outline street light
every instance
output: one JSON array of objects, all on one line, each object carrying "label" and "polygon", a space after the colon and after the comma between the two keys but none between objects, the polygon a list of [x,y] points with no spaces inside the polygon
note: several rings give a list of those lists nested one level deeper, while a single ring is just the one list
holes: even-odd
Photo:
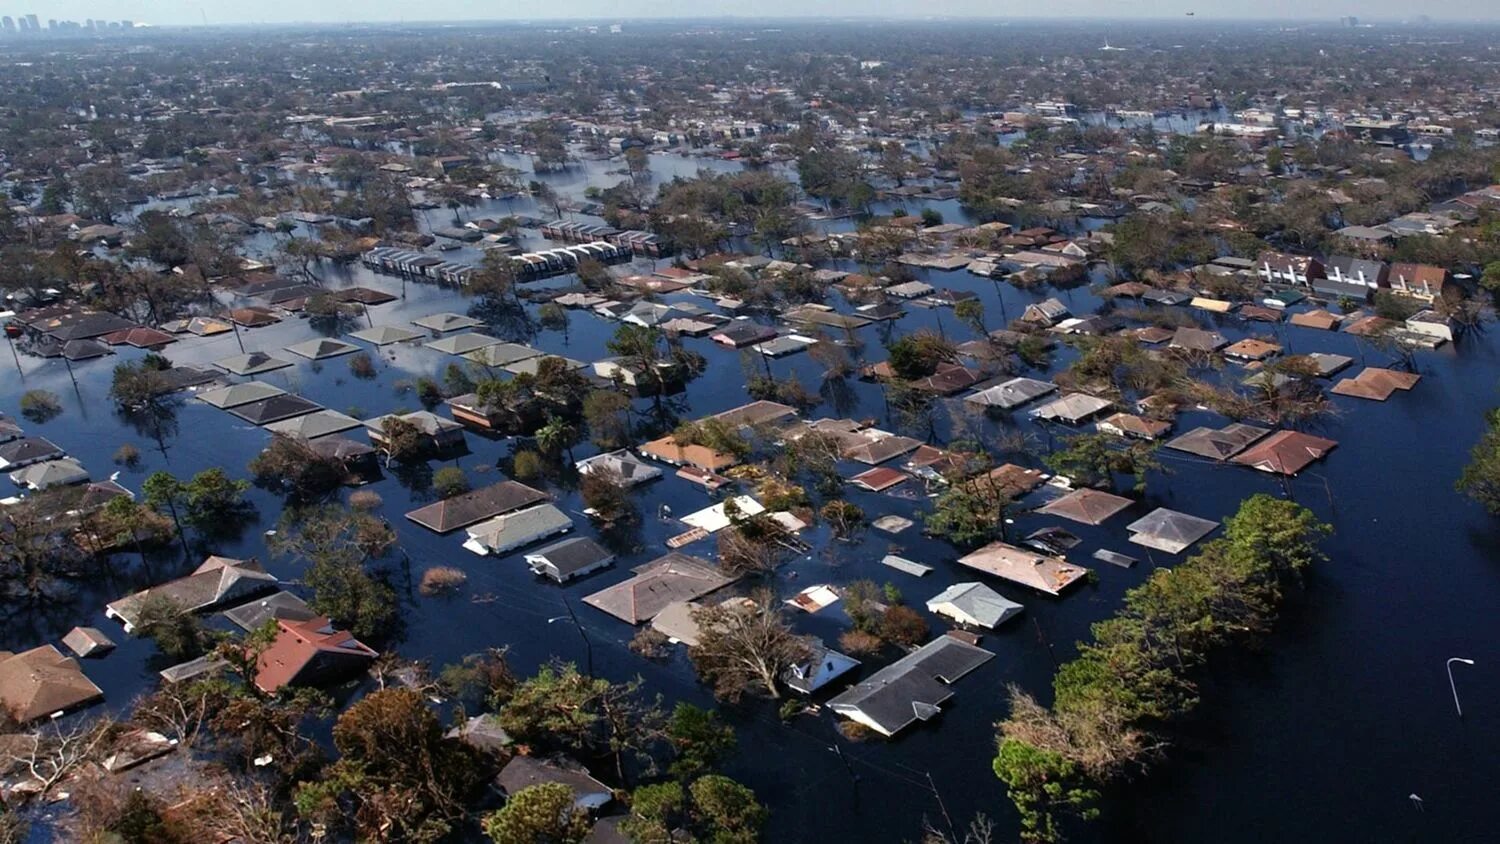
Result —
[{"label": "street light", "polygon": [[1471,659],[1454,657],[1447,660],[1446,666],[1456,709],[1459,717],[1462,718],[1462,711],[1452,672],[1452,666],[1454,662],[1459,662],[1471,666],[1476,663]]},{"label": "street light", "polygon": [[573,613],[570,603],[565,600],[565,606],[569,615],[552,617],[547,619],[548,625],[561,621],[569,621],[577,629],[584,644],[586,653],[586,669],[589,676],[593,676],[592,648],[591,643],[585,629]]}]

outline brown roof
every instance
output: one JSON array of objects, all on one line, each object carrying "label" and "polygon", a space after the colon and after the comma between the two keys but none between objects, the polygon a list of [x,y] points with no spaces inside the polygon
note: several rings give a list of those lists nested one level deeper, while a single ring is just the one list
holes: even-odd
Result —
[{"label": "brown roof", "polygon": [[1309,312],[1292,314],[1289,321],[1293,325],[1324,330],[1334,330],[1341,322],[1340,318],[1325,310],[1315,310]]},{"label": "brown roof", "polygon": [[1372,336],[1381,334],[1395,327],[1396,322],[1376,315],[1368,315],[1354,321],[1345,328],[1345,332],[1357,336]]},{"label": "brown roof", "polygon": [[326,616],[303,620],[277,619],[278,634],[276,639],[259,657],[255,684],[263,691],[272,695],[286,685],[309,685],[347,673],[376,658],[378,653],[362,643],[349,632],[336,629]]},{"label": "brown roof", "polygon": [[0,652],[0,704],[14,721],[23,724],[102,699],[103,693],[83,672],[75,660],[65,656],[52,645],[48,644],[17,654]]},{"label": "brown roof", "polygon": [[[1018,498],[1030,492],[1042,484],[1045,479],[1042,473],[1038,470],[1026,468],[1015,464],[1006,463],[991,470],[987,475],[994,486],[1011,498]],[[970,484],[978,483],[977,479]]]},{"label": "brown roof", "polygon": [[1088,569],[1068,563],[1065,559],[1045,555],[1001,542],[995,542],[960,558],[958,562],[963,565],[1050,594],[1057,595],[1070,584],[1086,575]]},{"label": "brown roof", "polygon": [[1149,439],[1155,439],[1172,430],[1172,423],[1165,421],[1145,418],[1137,415],[1121,412],[1100,421],[1097,425],[1102,429],[1108,426],[1117,429],[1126,435]]},{"label": "brown roof", "polygon": [[437,533],[446,533],[547,499],[547,494],[516,481],[507,480],[467,493],[433,503],[406,513],[407,518]]},{"label": "brown roof", "polygon": [[585,597],[584,602],[631,624],[639,624],[653,618],[672,602],[694,600],[734,581],[707,560],[677,552],[672,552],[634,569],[635,577]]},{"label": "brown roof", "polygon": [[1132,500],[1090,488],[1080,488],[1038,509],[1039,512],[1058,516],[1089,525],[1098,525],[1130,506]]},{"label": "brown roof", "polygon": [[873,466],[914,450],[921,445],[920,441],[905,436],[893,435],[874,440],[869,440],[847,448],[842,455],[847,458]]},{"label": "brown roof", "polygon": [[1236,462],[1262,471],[1287,475],[1295,475],[1307,466],[1324,456],[1337,445],[1336,441],[1322,438],[1295,431],[1278,431],[1231,459]]},{"label": "brown roof", "polygon": [[1255,360],[1260,360],[1271,356],[1281,351],[1282,347],[1278,344],[1253,338],[1245,338],[1230,345],[1223,350],[1226,355],[1234,357]]},{"label": "brown roof", "polygon": [[1388,399],[1395,390],[1410,390],[1420,379],[1419,375],[1374,367],[1367,367],[1358,376],[1342,379],[1334,385],[1331,391],[1336,394],[1381,401]]},{"label": "brown roof", "polygon": [[907,475],[898,470],[886,467],[876,467],[854,476],[850,480],[853,484],[875,491],[882,491],[897,485],[908,479]]},{"label": "brown roof", "polygon": [[638,448],[643,455],[677,466],[691,466],[713,472],[735,465],[740,461],[732,454],[717,451],[709,447],[693,444],[683,445],[676,442],[670,434],[644,444]]}]

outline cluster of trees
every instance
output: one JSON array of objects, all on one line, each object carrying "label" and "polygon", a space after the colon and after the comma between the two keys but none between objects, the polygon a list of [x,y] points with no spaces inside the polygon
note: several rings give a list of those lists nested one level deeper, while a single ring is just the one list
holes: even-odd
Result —
[{"label": "cluster of trees", "polygon": [[1000,725],[995,769],[1021,814],[1025,840],[1058,841],[1060,816],[1069,814],[1093,817],[1098,785],[1140,770],[1159,754],[1164,744],[1155,730],[1196,706],[1197,693],[1193,678],[1216,649],[1266,634],[1274,623],[1285,586],[1322,557],[1317,542],[1330,528],[1296,503],[1259,494],[1245,500],[1225,524],[1224,534],[1175,569],[1157,569],[1144,583],[1128,591],[1121,612],[1092,626],[1092,642],[1081,643],[1079,657],[1061,666],[1053,680],[1054,702],[1048,709],[1016,686],[1010,689],[1010,714]]}]

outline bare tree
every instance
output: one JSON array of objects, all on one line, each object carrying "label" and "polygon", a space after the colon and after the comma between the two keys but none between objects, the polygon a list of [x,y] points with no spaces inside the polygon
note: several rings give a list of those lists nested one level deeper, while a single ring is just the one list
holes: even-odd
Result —
[{"label": "bare tree", "polygon": [[761,590],[754,595],[754,608],[713,606],[694,610],[693,617],[700,628],[699,645],[689,653],[700,678],[713,684],[715,696],[729,700],[737,700],[747,691],[764,693],[772,698],[779,698],[778,678],[785,669],[810,655],[806,642],[794,633],[784,617],[779,602],[769,590]]},{"label": "bare tree", "polygon": [[0,754],[7,767],[17,767],[35,784],[31,790],[39,797],[44,797],[60,782],[67,778],[81,766],[97,757],[105,748],[114,731],[115,721],[101,717],[64,726],[57,722],[41,727],[9,744]]}]

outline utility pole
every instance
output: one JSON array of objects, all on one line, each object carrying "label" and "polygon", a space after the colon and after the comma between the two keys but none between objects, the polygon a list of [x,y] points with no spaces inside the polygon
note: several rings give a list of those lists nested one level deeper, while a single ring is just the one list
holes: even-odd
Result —
[{"label": "utility pole", "polygon": [[957,837],[956,830],[942,798],[931,776],[930,772],[924,772],[929,785],[937,801],[947,827],[950,833],[956,841]]}]

